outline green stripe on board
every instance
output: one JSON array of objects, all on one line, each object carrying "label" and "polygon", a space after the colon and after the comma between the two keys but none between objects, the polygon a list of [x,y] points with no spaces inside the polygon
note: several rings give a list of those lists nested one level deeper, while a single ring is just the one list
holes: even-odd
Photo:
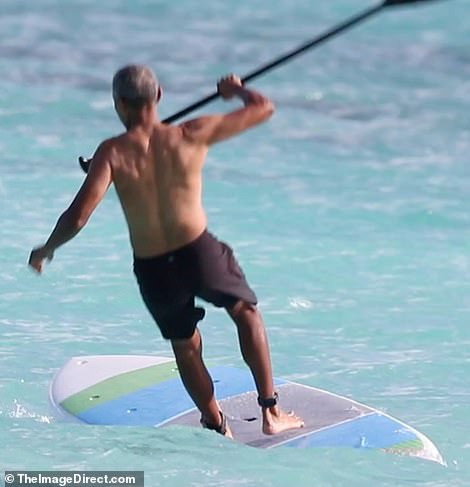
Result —
[{"label": "green stripe on board", "polygon": [[94,407],[122,396],[167,380],[179,377],[175,361],[151,366],[120,374],[100,382],[73,395],[64,400],[61,405],[65,410],[74,415],[77,415]]},{"label": "green stripe on board", "polygon": [[410,440],[399,444],[397,444],[385,449],[387,452],[396,453],[404,452],[409,451],[418,451],[424,449],[424,444],[419,438],[417,439]]}]

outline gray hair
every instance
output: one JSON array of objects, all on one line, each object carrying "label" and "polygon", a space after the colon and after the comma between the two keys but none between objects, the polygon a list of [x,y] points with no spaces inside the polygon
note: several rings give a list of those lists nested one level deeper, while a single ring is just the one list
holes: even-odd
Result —
[{"label": "gray hair", "polygon": [[129,65],[118,70],[114,76],[112,84],[113,96],[114,99],[123,99],[133,105],[137,106],[142,105],[146,102],[156,102],[159,88],[158,80],[152,70],[148,67],[144,65]]}]

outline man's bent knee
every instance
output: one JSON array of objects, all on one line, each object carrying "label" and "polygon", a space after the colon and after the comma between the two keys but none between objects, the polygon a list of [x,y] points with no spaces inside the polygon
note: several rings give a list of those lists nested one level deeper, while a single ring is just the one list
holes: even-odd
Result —
[{"label": "man's bent knee", "polygon": [[193,353],[196,354],[200,354],[201,348],[201,341],[199,333],[196,329],[192,336],[188,338],[182,338],[174,339],[176,338],[171,339],[171,344],[175,354],[181,355],[182,354],[188,355]]}]

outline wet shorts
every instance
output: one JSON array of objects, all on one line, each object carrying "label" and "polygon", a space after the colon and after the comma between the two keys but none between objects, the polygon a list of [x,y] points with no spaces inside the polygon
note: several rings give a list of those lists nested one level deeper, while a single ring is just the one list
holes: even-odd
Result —
[{"label": "wet shorts", "polygon": [[231,248],[226,244],[217,240],[213,235],[206,231],[194,241],[174,251],[154,257],[144,258],[134,257],[134,270],[143,300],[160,329],[164,339],[186,339],[192,336],[198,323],[205,315],[204,309],[195,306],[195,298],[198,297],[219,307],[231,308],[240,300],[253,304],[257,304],[256,296],[249,286]]}]

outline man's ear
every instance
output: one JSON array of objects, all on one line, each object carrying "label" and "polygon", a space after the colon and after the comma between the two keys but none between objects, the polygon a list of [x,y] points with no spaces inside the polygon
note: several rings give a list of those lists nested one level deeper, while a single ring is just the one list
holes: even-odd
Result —
[{"label": "man's ear", "polygon": [[117,110],[122,111],[124,107],[124,103],[122,99],[123,98],[114,98],[114,105]]},{"label": "man's ear", "polygon": [[159,84],[158,90],[156,102],[158,103],[160,100],[163,94],[163,91],[160,85]]}]

